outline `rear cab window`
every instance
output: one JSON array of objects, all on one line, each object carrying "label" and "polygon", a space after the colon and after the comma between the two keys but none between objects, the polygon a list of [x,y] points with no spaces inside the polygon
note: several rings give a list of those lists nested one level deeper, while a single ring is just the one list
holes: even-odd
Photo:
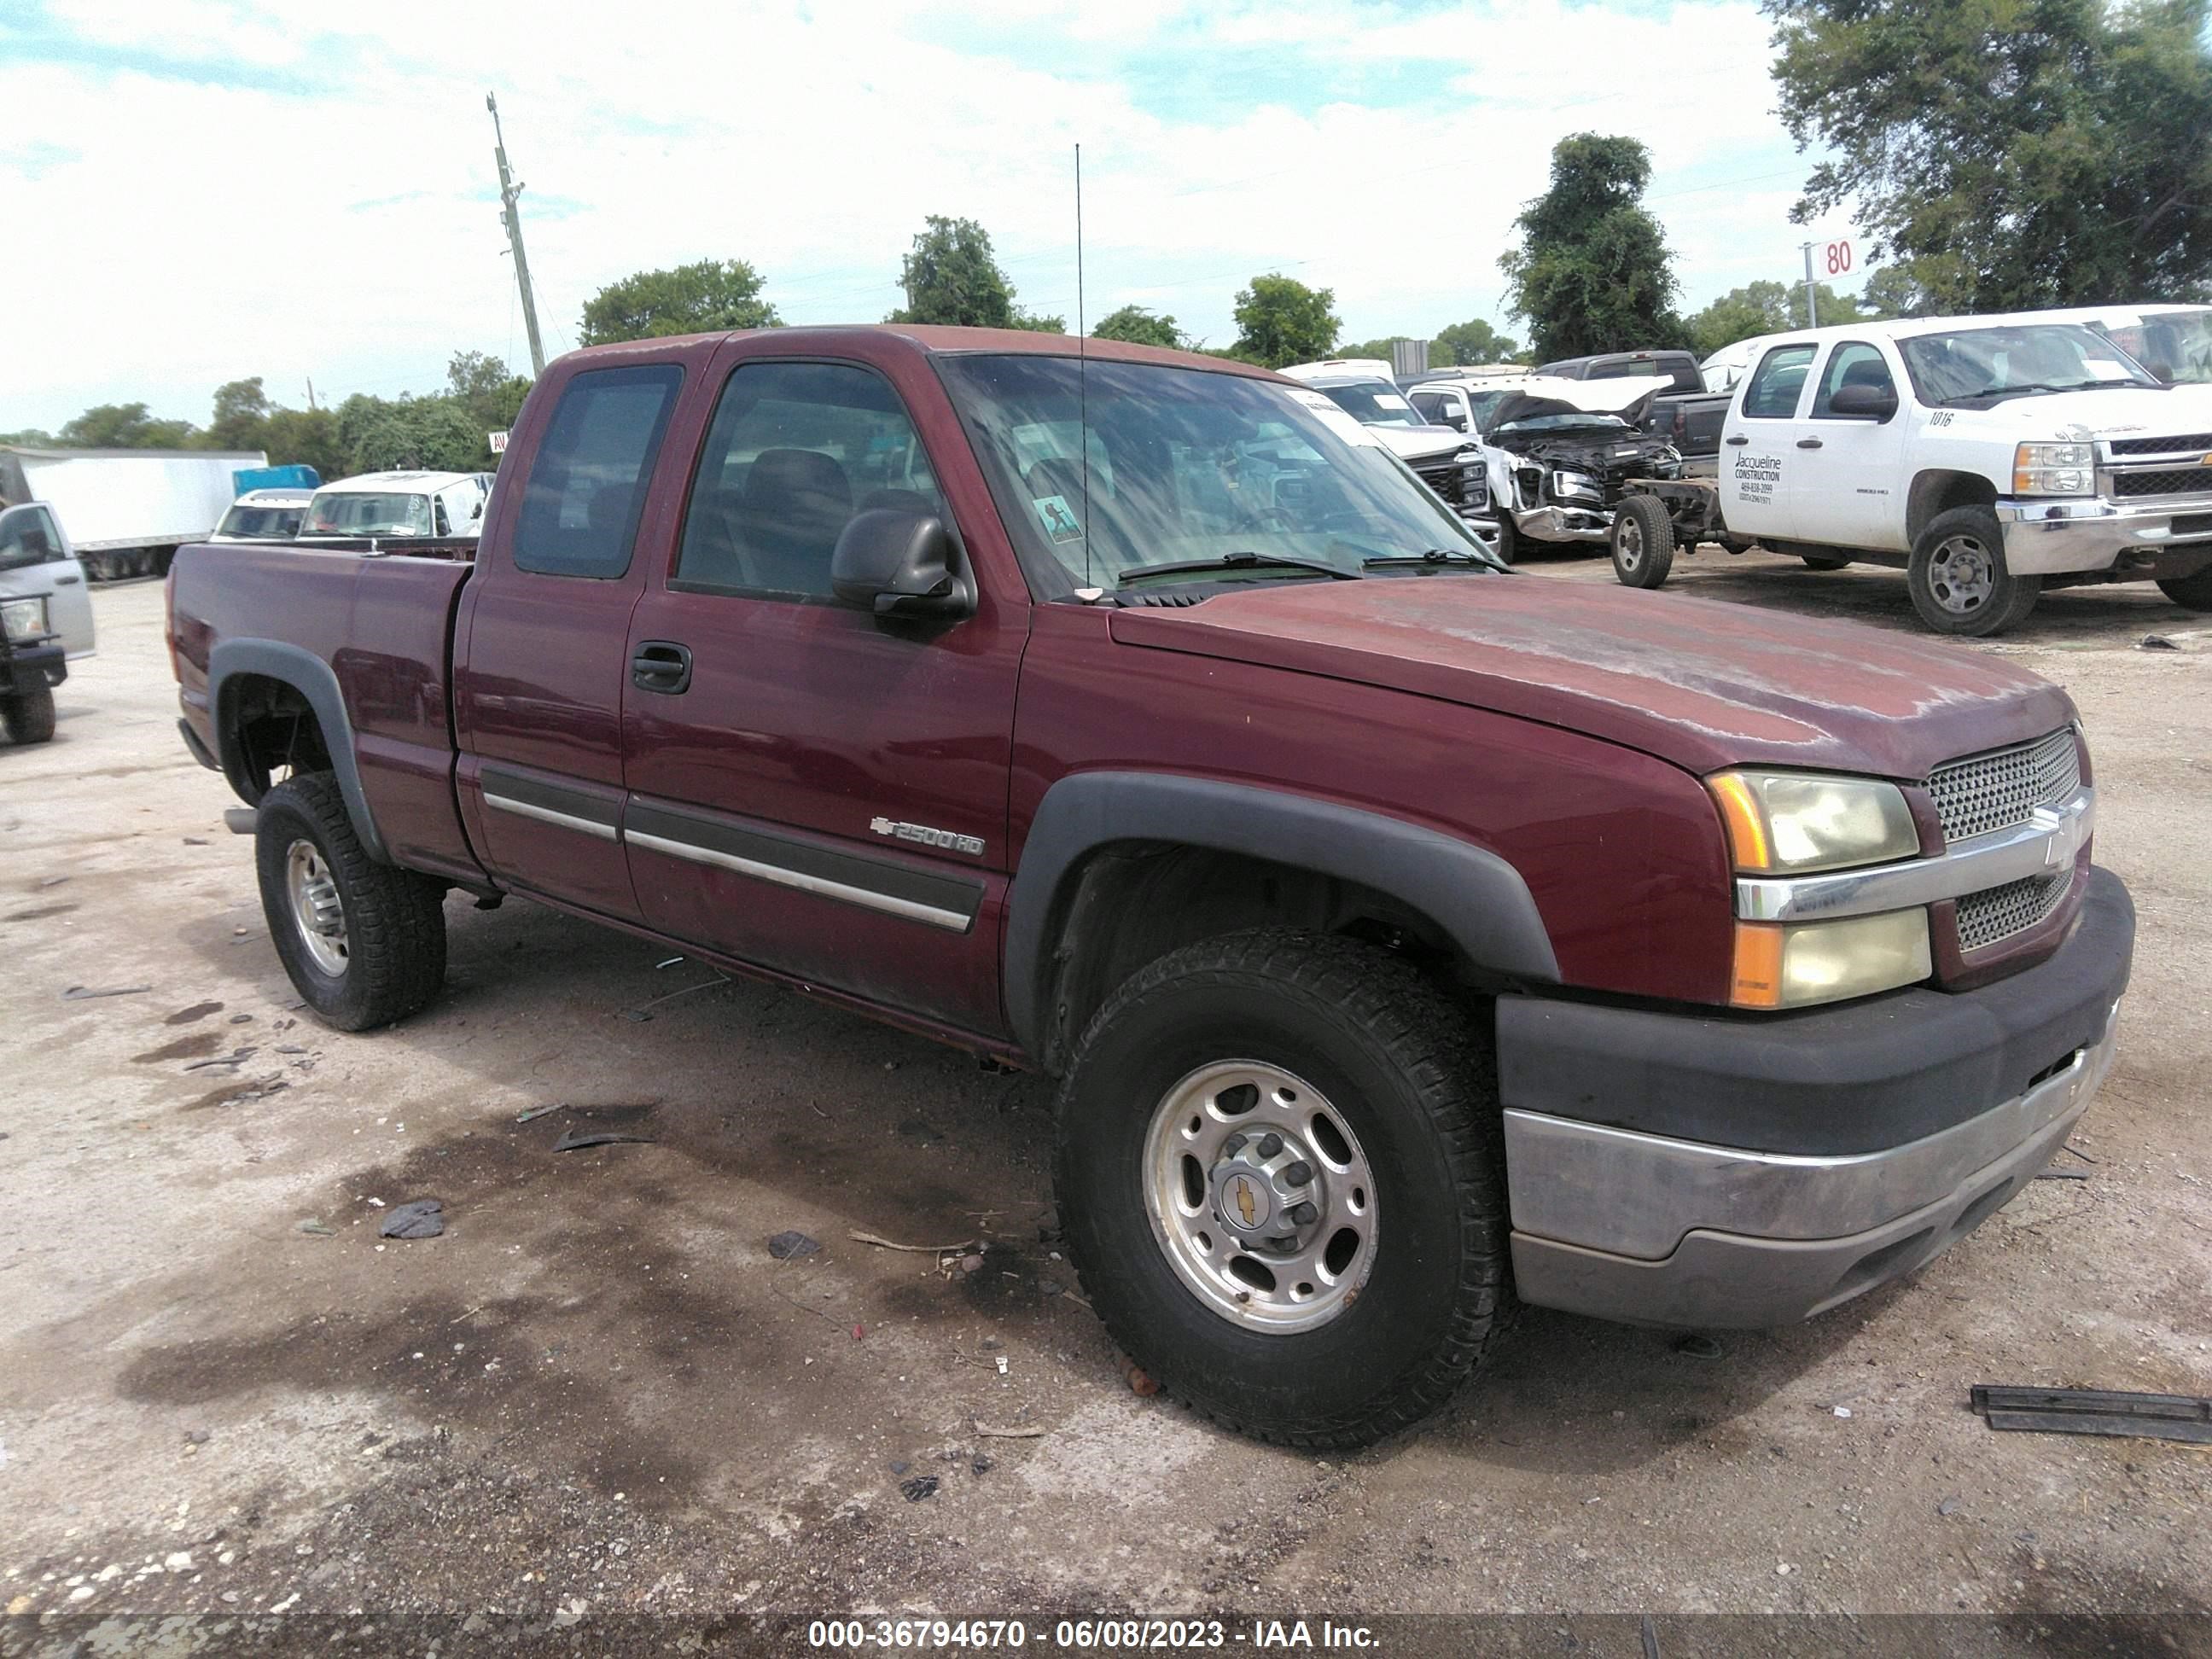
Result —
[{"label": "rear cab window", "polygon": [[648,480],[684,375],[680,365],[656,364],[580,373],[569,380],[535,451],[514,538],[513,557],[518,570],[542,574],[613,580],[627,574]]},{"label": "rear cab window", "polygon": [[1744,419],[1788,420],[1795,416],[1817,347],[1810,343],[1778,346],[1768,350],[1761,358],[1743,392],[1740,410]]}]

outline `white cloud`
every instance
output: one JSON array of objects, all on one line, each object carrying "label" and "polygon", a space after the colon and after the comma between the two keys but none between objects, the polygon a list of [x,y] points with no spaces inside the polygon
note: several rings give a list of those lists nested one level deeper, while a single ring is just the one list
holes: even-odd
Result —
[{"label": "white cloud", "polygon": [[897,259],[925,213],[969,215],[989,227],[1025,305],[1073,316],[1072,145],[1085,144],[1088,313],[1148,302],[1222,343],[1236,288],[1276,267],[1334,290],[1352,338],[1498,313],[1511,218],[1541,186],[1552,143],[1577,129],[1632,134],[1652,148],[1655,192],[1692,302],[1756,276],[1789,276],[1803,234],[1785,222],[1799,172],[1772,111],[1765,25],[1745,0],[1682,0],[1662,15],[1549,0],[1467,0],[1439,10],[1346,1],[1194,8],[1164,0],[1037,6],[1006,0],[822,0],[804,10],[506,1],[460,12],[430,0],[385,0],[337,15],[195,0],[122,8],[73,0],[44,27],[0,37],[0,97],[16,138],[0,142],[0,212],[43,239],[43,256],[11,262],[13,335],[0,426],[57,425],[90,403],[143,397],[160,412],[203,420],[215,384],[260,372],[276,398],[432,388],[455,348],[526,357],[498,218],[484,83],[499,91],[549,349],[566,348],[586,297],[628,271],[708,256],[751,258],[791,321],[869,320],[897,303]]}]

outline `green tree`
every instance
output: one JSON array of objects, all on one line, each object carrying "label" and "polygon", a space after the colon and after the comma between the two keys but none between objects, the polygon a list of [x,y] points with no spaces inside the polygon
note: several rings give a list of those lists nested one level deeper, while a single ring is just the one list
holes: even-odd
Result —
[{"label": "green tree", "polygon": [[144,402],[102,405],[89,408],[64,425],[57,437],[61,447],[102,449],[180,449],[188,447],[197,430],[189,422],[152,418]]},{"label": "green tree", "polygon": [[408,398],[387,400],[357,393],[345,400],[336,414],[346,472],[357,473],[398,470],[481,471],[485,435],[459,402],[450,397]]},{"label": "green tree", "polygon": [[1093,337],[1167,348],[1182,347],[1185,338],[1171,315],[1156,314],[1145,307],[1133,304],[1124,306],[1101,319],[1090,331]]},{"label": "green tree", "polygon": [[322,409],[301,410],[279,407],[271,411],[254,447],[264,449],[272,465],[302,464],[313,466],[325,481],[331,481],[345,475],[348,468],[337,418],[332,410]]},{"label": "green tree", "polygon": [[1913,318],[1938,313],[1937,302],[1917,274],[1913,261],[1905,260],[1885,264],[1874,271],[1865,281],[1859,297],[1863,313],[1871,319]]},{"label": "green tree", "polygon": [[899,280],[908,303],[885,318],[890,323],[1024,329],[1051,332],[1065,332],[1065,317],[1027,314],[1016,305],[1014,289],[996,260],[989,234],[977,221],[931,215],[902,258]]},{"label": "green tree", "polygon": [[578,342],[584,346],[692,333],[781,325],[776,308],[759,297],[764,280],[751,264],[743,260],[716,261],[709,259],[670,269],[640,272],[601,289],[583,307]]},{"label": "green tree", "polygon": [[1651,173],[1649,151],[1636,139],[1584,132],[1561,140],[1553,149],[1548,190],[1528,204],[1516,222],[1523,240],[1499,259],[1509,279],[1513,313],[1529,322],[1534,356],[1552,359],[1621,349],[1676,347],[1686,340],[1686,331],[1674,310],[1677,285],[1662,228],[1641,201]]},{"label": "green tree", "polygon": [[205,447],[218,450],[251,450],[264,448],[264,428],[274,410],[265,394],[262,377],[256,376],[221,385],[214,393],[211,419],[199,440]]},{"label": "green tree", "polygon": [[532,384],[530,377],[511,374],[501,359],[475,351],[457,351],[448,364],[448,396],[465,410],[483,436],[481,459],[473,470],[490,470],[497,464],[489,447],[489,434],[512,428]]},{"label": "green tree", "polygon": [[27,428],[10,433],[0,434],[0,447],[16,447],[33,448],[52,447],[58,443],[54,434],[40,428]]},{"label": "green tree", "polygon": [[1802,223],[1851,201],[1876,256],[1910,260],[1914,279],[1938,310],[1983,311],[2201,295],[2212,286],[2212,0],[1948,0],[1942,5],[1871,4],[1866,0],[1763,0],[1778,53],[1773,67],[1785,123],[1802,149],[1819,143],[1831,156],[1814,167],[1793,216]]},{"label": "green tree", "polygon": [[1522,349],[1515,340],[1499,334],[1486,319],[1474,319],[1440,329],[1431,341],[1431,362],[1436,367],[1511,362],[1519,359]]},{"label": "green tree", "polygon": [[1273,368],[1331,356],[1341,328],[1340,319],[1333,313],[1334,290],[1316,289],[1278,273],[1256,276],[1237,295],[1232,313],[1240,334],[1230,353]]}]

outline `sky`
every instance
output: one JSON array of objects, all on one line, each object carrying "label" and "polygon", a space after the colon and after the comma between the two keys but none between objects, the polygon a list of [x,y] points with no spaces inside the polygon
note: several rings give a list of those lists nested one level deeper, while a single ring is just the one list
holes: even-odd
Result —
[{"label": "sky", "polygon": [[980,220],[1026,309],[1077,316],[1073,149],[1083,145],[1085,315],[1140,303],[1217,347],[1234,339],[1233,295],[1253,275],[1277,270],[1334,291],[1348,342],[1486,318],[1511,331],[1498,261],[1560,137],[1583,130],[1641,138],[1655,163],[1649,204],[1667,228],[1688,311],[1749,280],[1798,276],[1802,240],[1847,233],[1841,219],[1801,229],[1787,216],[1808,172],[1777,116],[1768,27],[1750,0],[816,0],[799,5],[586,0],[255,4],[252,0],[8,0],[0,27],[0,198],[13,253],[0,277],[7,345],[0,429],[55,428],[91,404],[131,400],[204,425],[216,385],[257,374],[279,404],[438,390],[454,350],[483,350],[526,370],[528,353],[501,221],[487,91],[498,95],[548,356],[572,348],[583,301],[629,272],[711,258],[750,260],[787,323],[876,321],[900,302],[898,261],[929,213]]}]

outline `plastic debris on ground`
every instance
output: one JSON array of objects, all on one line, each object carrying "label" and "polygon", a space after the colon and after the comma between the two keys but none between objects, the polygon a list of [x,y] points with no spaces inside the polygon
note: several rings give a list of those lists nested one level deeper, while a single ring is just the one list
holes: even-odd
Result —
[{"label": "plastic debris on ground", "polygon": [[379,1230],[380,1236],[387,1238],[410,1240],[436,1237],[444,1231],[443,1203],[436,1199],[423,1199],[395,1206],[385,1218]]}]

